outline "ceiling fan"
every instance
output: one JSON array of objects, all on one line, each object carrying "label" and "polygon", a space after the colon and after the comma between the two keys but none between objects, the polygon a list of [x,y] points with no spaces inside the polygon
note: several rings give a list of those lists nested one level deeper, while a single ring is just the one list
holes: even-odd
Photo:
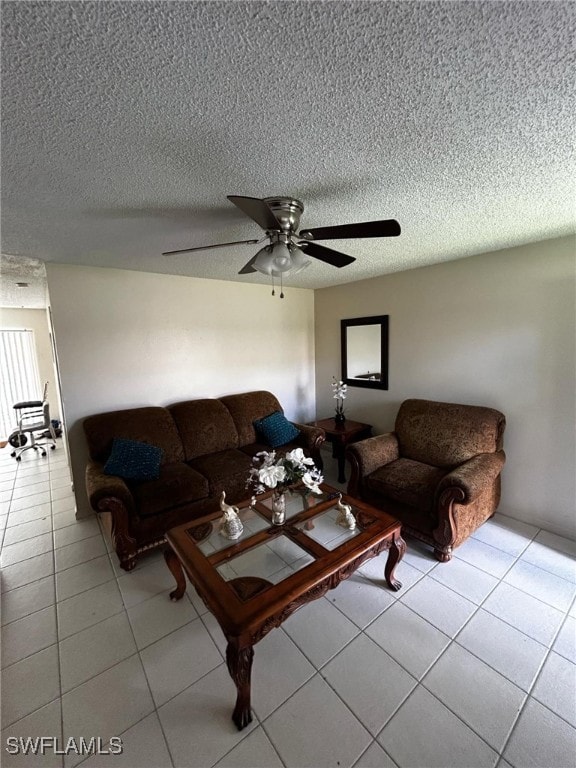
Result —
[{"label": "ceiling fan", "polygon": [[242,196],[229,196],[226,198],[257,223],[267,233],[261,238],[217,244],[164,252],[163,255],[172,255],[213,248],[244,244],[258,244],[267,240],[266,244],[237,274],[246,274],[258,271],[273,278],[280,278],[289,272],[295,274],[310,265],[310,256],[340,269],[356,261],[353,257],[319,244],[314,241],[350,238],[391,237],[401,235],[400,223],[393,219],[317,228],[297,231],[304,208],[300,201],[289,197],[270,197],[262,199]]}]

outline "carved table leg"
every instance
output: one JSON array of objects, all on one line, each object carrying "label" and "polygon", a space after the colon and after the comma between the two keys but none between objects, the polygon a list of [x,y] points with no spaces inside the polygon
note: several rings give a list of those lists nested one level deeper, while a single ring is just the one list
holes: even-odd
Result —
[{"label": "carved table leg", "polygon": [[164,551],[164,557],[167,565],[176,580],[176,589],[170,593],[170,599],[174,601],[179,600],[182,598],[186,590],[186,582],[183,569],[179,559],[175,553],[171,548],[166,548]]},{"label": "carved table leg", "polygon": [[236,639],[229,639],[226,651],[226,660],[228,669],[237,689],[237,697],[232,719],[240,731],[252,721],[250,701],[251,691],[251,671],[254,652],[252,646],[240,647]]},{"label": "carved table leg", "polygon": [[397,565],[402,558],[406,550],[406,545],[399,532],[398,532],[393,535],[385,568],[385,578],[391,590],[398,591],[403,584],[394,578],[394,572]]}]

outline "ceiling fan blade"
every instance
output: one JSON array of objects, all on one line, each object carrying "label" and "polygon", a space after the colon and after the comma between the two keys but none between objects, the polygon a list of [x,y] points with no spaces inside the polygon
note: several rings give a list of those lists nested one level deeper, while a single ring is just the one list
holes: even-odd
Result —
[{"label": "ceiling fan blade", "polygon": [[253,273],[257,271],[253,265],[256,259],[258,254],[257,254],[251,258],[249,262],[247,262],[237,274],[249,274]]},{"label": "ceiling fan blade", "polygon": [[243,244],[256,244],[267,238],[263,238],[261,239],[254,239],[239,241],[235,241],[226,243],[202,246],[183,249],[166,252],[163,252],[162,255],[172,255],[190,252],[210,249],[236,245]]},{"label": "ceiling fan blade", "polygon": [[377,221],[327,227],[304,230],[298,236],[308,240],[340,239],[351,238],[386,237],[392,237],[400,235],[401,231],[399,223],[395,219]]},{"label": "ceiling fan blade", "polygon": [[297,247],[308,255],[336,267],[341,268],[355,262],[355,258],[316,243],[306,242],[299,242]]},{"label": "ceiling fan blade", "polygon": [[281,229],[280,225],[269,205],[263,200],[256,198],[241,196],[227,196],[227,199],[238,207],[265,230],[272,230],[276,231]]}]

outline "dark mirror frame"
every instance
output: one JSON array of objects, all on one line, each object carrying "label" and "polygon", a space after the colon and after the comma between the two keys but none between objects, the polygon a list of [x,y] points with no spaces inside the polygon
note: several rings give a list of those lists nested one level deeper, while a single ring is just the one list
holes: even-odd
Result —
[{"label": "dark mirror frame", "polygon": [[[388,351],[389,319],[389,315],[381,315],[369,317],[346,319],[341,319],[341,358],[342,380],[349,386],[388,390]],[[348,328],[368,325],[380,325],[380,380],[375,380],[356,378],[350,378],[348,372]]]}]

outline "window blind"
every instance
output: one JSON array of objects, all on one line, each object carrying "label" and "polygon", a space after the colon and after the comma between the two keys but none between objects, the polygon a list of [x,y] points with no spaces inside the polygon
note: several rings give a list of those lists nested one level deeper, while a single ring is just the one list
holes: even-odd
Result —
[{"label": "window blind", "polygon": [[38,400],[42,398],[42,388],[39,374],[34,332],[30,330],[8,330],[0,329],[0,370],[1,374],[0,397],[0,437],[7,438],[16,427],[16,413],[13,407],[16,402],[32,400]]}]

